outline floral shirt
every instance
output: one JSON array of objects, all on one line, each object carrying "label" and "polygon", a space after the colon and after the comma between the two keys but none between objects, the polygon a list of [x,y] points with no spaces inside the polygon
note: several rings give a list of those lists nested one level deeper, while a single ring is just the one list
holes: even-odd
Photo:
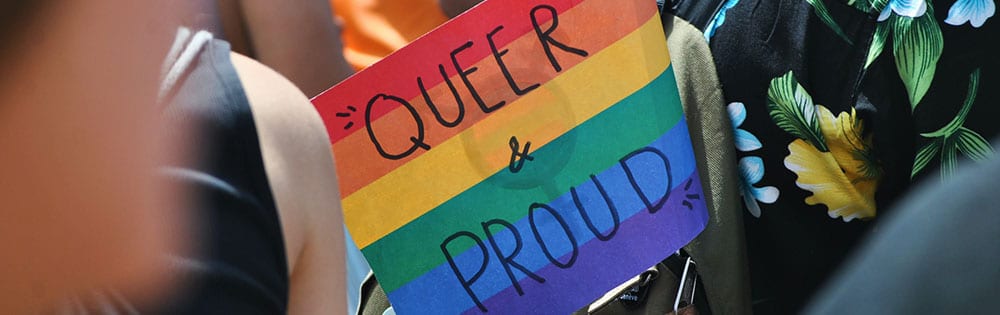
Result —
[{"label": "floral shirt", "polygon": [[947,179],[959,164],[989,159],[995,154],[988,140],[1000,136],[1000,124],[991,121],[1000,111],[1000,60],[995,48],[1000,47],[1000,23],[993,18],[996,0],[716,0],[715,11],[707,12],[687,7],[705,7],[705,1],[675,1],[678,16],[694,20],[705,15],[704,33],[711,46],[734,129],[746,215],[745,219],[755,313],[790,313],[798,310],[859,242],[914,181]]}]

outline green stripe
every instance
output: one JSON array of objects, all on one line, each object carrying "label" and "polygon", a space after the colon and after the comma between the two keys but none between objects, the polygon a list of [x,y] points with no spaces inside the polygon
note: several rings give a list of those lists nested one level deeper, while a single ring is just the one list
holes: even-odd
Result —
[{"label": "green stripe", "polygon": [[[519,173],[513,174],[505,168],[434,209],[361,250],[378,276],[380,284],[386,292],[390,292],[447,261],[439,249],[441,241],[459,231],[469,231],[477,235],[484,235],[480,223],[496,218],[514,222],[526,216],[528,205],[535,202],[548,202],[588,179],[590,175],[613,166],[627,153],[649,144],[674,126],[681,119],[682,111],[678,96],[672,65],[646,86],[587,121],[533,152],[534,160],[525,164]],[[545,184],[529,189],[510,188],[516,185],[524,186],[524,177],[537,177],[536,182]],[[459,251],[454,246],[455,256],[473,246],[471,242]],[[396,263],[402,259],[408,260],[406,264]],[[522,143],[531,139],[521,139]]]}]

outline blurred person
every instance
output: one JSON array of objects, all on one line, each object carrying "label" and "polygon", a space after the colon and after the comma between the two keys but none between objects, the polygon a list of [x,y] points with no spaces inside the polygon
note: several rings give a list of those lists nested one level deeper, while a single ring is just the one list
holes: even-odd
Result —
[{"label": "blurred person", "polygon": [[[0,308],[5,313],[30,313],[54,309],[58,313],[116,312],[187,313],[340,313],[343,309],[343,245],[338,192],[328,139],[318,115],[298,88],[267,67],[229,51],[228,45],[205,32],[182,32],[172,49],[170,45],[179,25],[195,25],[205,13],[205,2],[152,2],[104,1],[95,3],[61,3],[60,7],[45,2],[3,3],[0,62],[8,71],[0,94],[4,179],[0,193],[9,202],[0,225],[0,249],[9,254],[4,264]],[[151,300],[154,293],[165,291],[169,279],[174,288],[165,300]],[[158,72],[166,51],[170,61]]]},{"label": "blurred person", "polygon": [[160,111],[154,104],[159,73],[157,69],[168,46],[174,29],[157,22],[180,19],[188,4],[184,3],[111,0],[94,2],[0,1],[0,65],[4,70],[0,92],[0,195],[4,205],[0,211],[0,252],[4,253],[0,270],[0,314],[34,313],[75,292],[102,287],[120,287],[136,296],[148,296],[165,284],[169,276],[162,252],[183,252],[180,246],[184,228],[184,200],[172,192],[174,188],[157,179],[154,166],[183,161],[182,132],[164,132],[184,127],[159,119]]},{"label": "blurred person", "polygon": [[951,181],[928,180],[908,195],[886,219],[838,274],[813,301],[805,314],[990,314],[1000,309],[1000,299],[996,298],[1000,285],[1000,268],[996,264],[1000,259],[1000,219],[997,214],[1000,197],[995,192],[996,179],[1000,174],[1000,160],[993,160],[983,165],[962,164]]}]

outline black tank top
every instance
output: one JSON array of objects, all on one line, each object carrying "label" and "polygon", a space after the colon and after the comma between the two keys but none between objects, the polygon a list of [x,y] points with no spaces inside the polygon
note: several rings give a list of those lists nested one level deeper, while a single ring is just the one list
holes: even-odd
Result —
[{"label": "black tank top", "polygon": [[193,164],[168,167],[163,172],[172,180],[180,180],[193,194],[192,210],[195,251],[188,257],[176,256],[170,257],[183,279],[174,294],[148,312],[178,314],[284,314],[287,308],[289,281],[282,231],[275,203],[265,170],[254,120],[245,92],[229,57],[230,45],[220,40],[197,38],[200,33],[195,35],[179,59],[194,48],[197,53],[174,79],[173,86],[164,90],[165,112],[167,119],[183,119],[192,122],[198,136],[194,140],[198,156]]}]

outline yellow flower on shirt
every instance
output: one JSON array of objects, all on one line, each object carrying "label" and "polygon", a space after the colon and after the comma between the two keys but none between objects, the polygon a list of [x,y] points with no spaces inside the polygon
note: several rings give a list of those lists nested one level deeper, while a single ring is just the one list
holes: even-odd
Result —
[{"label": "yellow flower on shirt", "polygon": [[797,175],[796,186],[813,194],[804,200],[809,205],[826,205],[830,218],[841,218],[846,221],[871,218],[876,215],[875,192],[881,172],[872,153],[870,140],[862,137],[863,123],[853,109],[849,112],[843,112],[836,116],[825,107],[814,103],[811,97],[795,79],[792,71],[772,80],[768,90],[768,105],[771,117],[777,126],[797,138],[788,145],[790,154],[784,159],[784,166]]},{"label": "yellow flower on shirt", "polygon": [[821,131],[829,151],[823,152],[803,139],[796,139],[788,146],[790,154],[784,161],[785,166],[799,177],[796,181],[798,187],[814,193],[804,201],[811,205],[824,204],[828,209],[828,213],[831,218],[841,217],[845,221],[875,217],[876,209],[874,196],[878,181],[877,172],[870,156],[870,139],[861,138],[861,123],[853,110],[849,113],[843,112],[836,117],[822,105],[815,105]]}]

